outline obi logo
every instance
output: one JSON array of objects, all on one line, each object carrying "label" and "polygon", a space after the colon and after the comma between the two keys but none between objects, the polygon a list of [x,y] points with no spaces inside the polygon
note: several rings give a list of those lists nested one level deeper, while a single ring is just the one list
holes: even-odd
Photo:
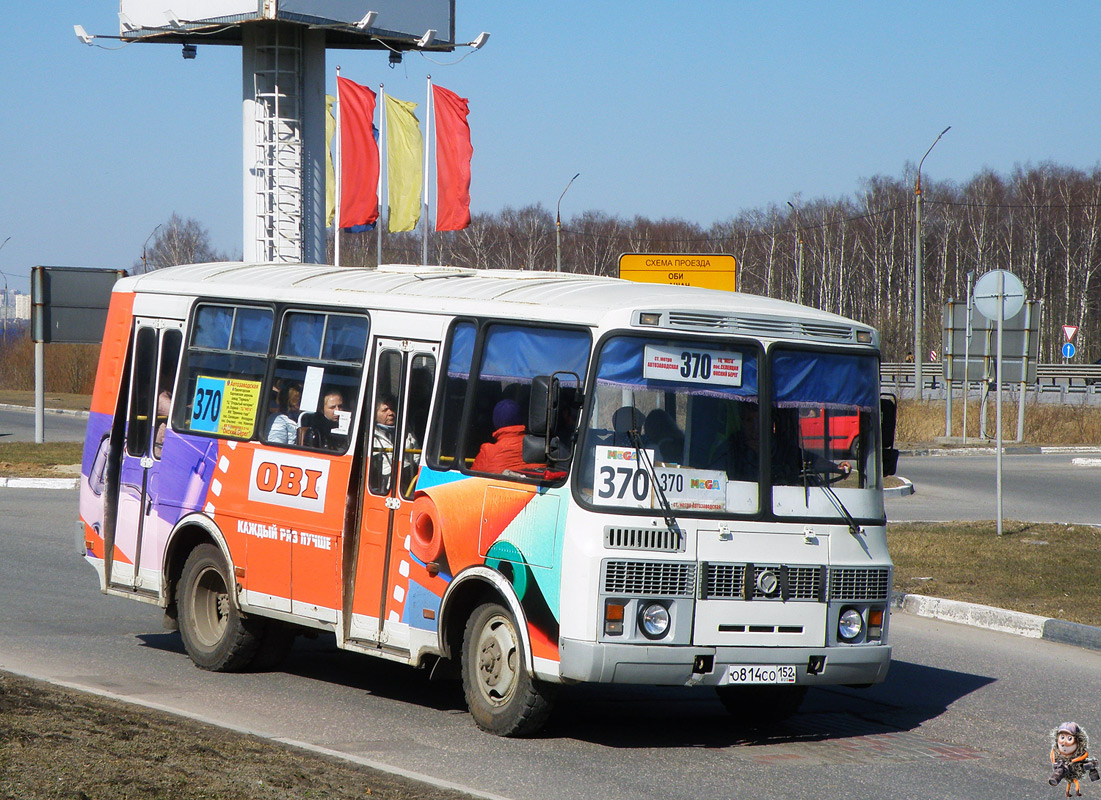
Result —
[{"label": "obi logo", "polygon": [[320,512],[324,509],[329,463],[324,460],[275,451],[258,450],[254,450],[248,495],[250,501],[278,505],[310,511]]}]

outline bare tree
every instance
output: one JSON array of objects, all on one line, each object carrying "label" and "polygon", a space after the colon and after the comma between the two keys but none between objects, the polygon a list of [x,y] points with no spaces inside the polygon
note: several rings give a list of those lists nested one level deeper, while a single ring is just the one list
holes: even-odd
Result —
[{"label": "bare tree", "polygon": [[143,272],[181,264],[198,263],[229,260],[226,255],[215,250],[210,243],[210,233],[196,220],[191,218],[183,219],[174,211],[168,221],[161,225],[152,236],[141,257],[134,264],[134,272]]}]

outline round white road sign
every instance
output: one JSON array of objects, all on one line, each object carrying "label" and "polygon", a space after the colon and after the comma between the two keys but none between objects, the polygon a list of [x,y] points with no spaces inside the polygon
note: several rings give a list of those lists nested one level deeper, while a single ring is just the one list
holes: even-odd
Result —
[{"label": "round white road sign", "polygon": [[997,319],[1000,305],[1003,320],[1014,317],[1023,308],[1024,298],[1024,289],[1021,280],[1009,271],[997,269],[986,273],[977,280],[974,287],[974,303],[980,313],[988,319]]}]

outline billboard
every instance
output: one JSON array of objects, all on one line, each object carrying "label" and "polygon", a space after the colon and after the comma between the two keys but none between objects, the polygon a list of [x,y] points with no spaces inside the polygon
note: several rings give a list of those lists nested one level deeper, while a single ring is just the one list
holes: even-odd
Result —
[{"label": "billboard", "polygon": [[[163,0],[120,0],[120,35],[123,39],[179,42],[193,37],[196,42],[217,43],[240,43],[241,37],[239,25],[266,20],[278,20],[319,27],[326,32],[327,45],[331,47],[384,47],[372,37],[420,39],[429,29],[437,31],[433,44],[422,49],[450,49],[454,44],[454,0],[373,0],[369,4],[359,0],[173,0],[170,5]],[[375,12],[370,27],[357,28],[368,10]]]},{"label": "billboard", "polygon": [[32,309],[31,320],[32,338],[34,342],[100,343],[103,337],[111,291],[116,281],[127,274],[124,270],[96,268],[37,266],[32,270]]}]

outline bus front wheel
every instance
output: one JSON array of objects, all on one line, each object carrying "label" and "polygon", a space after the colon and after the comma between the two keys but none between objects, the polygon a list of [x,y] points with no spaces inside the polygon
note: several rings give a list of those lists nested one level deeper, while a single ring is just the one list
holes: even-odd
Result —
[{"label": "bus front wheel", "polygon": [[466,624],[462,655],[462,673],[464,693],[470,711],[477,725],[485,731],[502,736],[524,736],[535,732],[546,722],[552,707],[548,686],[533,679],[525,663],[522,641],[512,614],[498,603],[487,603],[477,608]]},{"label": "bus front wheel", "polygon": [[237,671],[247,666],[255,654],[260,642],[258,622],[243,618],[234,601],[229,571],[219,548],[212,544],[200,544],[189,554],[181,574],[179,594],[179,627],[184,646],[189,656],[198,667],[213,671]]}]

